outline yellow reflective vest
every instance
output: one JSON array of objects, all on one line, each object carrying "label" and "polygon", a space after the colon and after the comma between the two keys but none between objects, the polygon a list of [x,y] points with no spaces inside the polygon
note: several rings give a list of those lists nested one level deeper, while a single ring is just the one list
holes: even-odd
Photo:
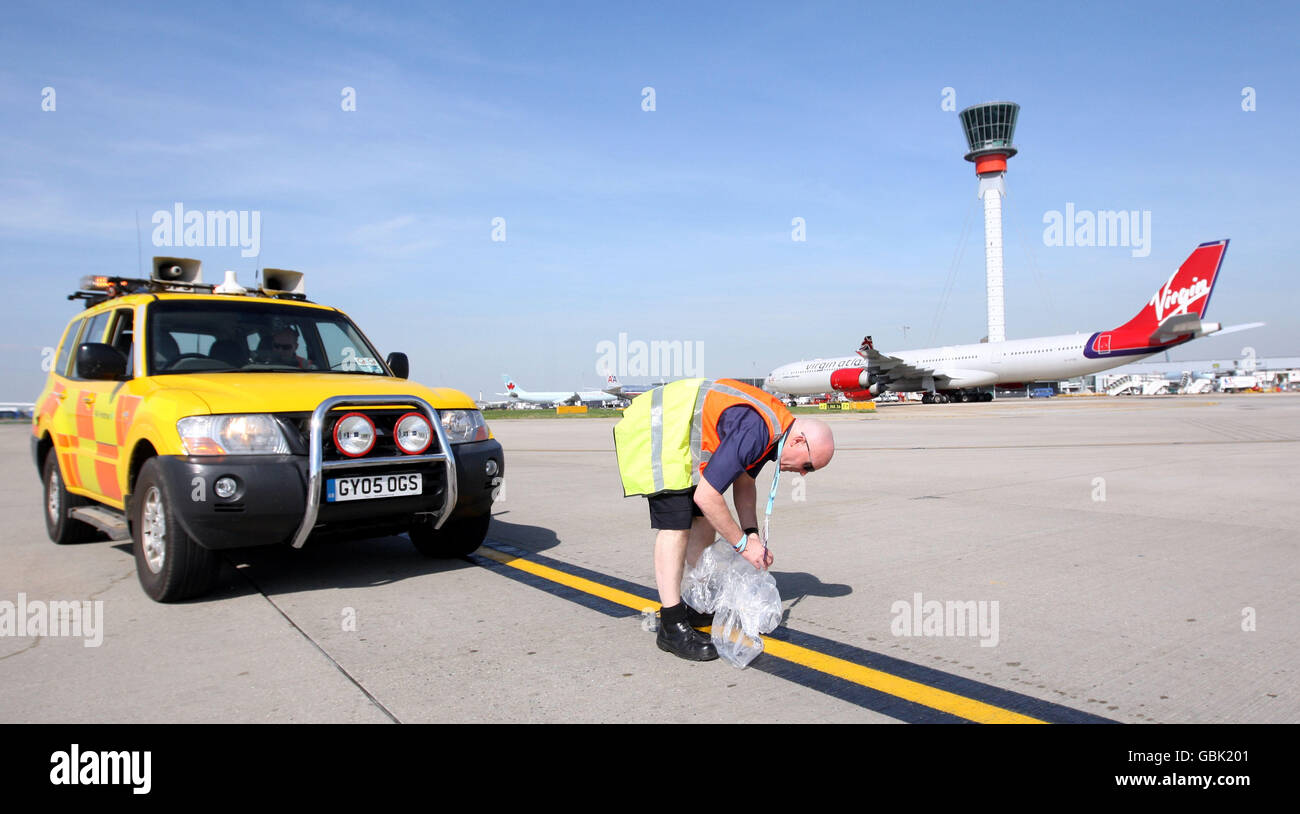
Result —
[{"label": "yellow reflective vest", "polygon": [[759,389],[731,379],[713,380],[694,378],[681,380],[648,391],[633,400],[614,429],[614,441],[625,496],[687,491],[697,484],[700,474],[719,442],[715,424],[724,410],[738,404],[752,407],[763,417],[769,431],[769,450],[793,423],[794,417],[776,397]]}]

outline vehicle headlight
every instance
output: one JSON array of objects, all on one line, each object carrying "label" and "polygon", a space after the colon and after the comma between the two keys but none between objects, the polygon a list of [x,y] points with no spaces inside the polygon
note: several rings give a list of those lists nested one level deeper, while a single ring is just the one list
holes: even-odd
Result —
[{"label": "vehicle headlight", "polygon": [[395,424],[394,433],[396,444],[401,451],[410,454],[419,454],[428,449],[433,439],[433,429],[429,422],[421,413],[412,412],[401,416]]},{"label": "vehicle headlight", "polygon": [[351,412],[339,418],[334,427],[333,433],[335,444],[338,450],[349,457],[359,457],[368,453],[374,446],[376,435],[374,424],[368,417],[361,413]]},{"label": "vehicle headlight", "polygon": [[272,416],[264,414],[218,415],[185,417],[176,422],[183,447],[189,455],[284,454],[291,453],[288,444],[278,424]]},{"label": "vehicle headlight", "polygon": [[488,428],[479,410],[445,410],[440,413],[441,423],[450,443],[465,443],[475,441],[488,440]]}]

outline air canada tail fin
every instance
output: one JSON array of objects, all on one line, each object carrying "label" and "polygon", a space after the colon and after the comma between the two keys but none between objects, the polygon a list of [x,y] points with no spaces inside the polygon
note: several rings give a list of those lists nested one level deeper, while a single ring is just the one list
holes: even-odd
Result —
[{"label": "air canada tail fin", "polygon": [[1115,329],[1094,334],[1089,341],[1084,354],[1090,357],[1150,353],[1212,331],[1202,322],[1228,246],[1228,239],[1199,244],[1183,263],[1153,295],[1143,309],[1127,322]]},{"label": "air canada tail fin", "polygon": [[518,388],[516,382],[507,374],[502,374],[502,380],[509,394],[515,394]]}]

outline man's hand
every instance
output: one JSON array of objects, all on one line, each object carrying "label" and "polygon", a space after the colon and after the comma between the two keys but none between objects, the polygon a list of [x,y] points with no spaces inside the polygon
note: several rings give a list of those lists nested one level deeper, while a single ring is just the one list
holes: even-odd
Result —
[{"label": "man's hand", "polygon": [[771,566],[774,561],[774,557],[764,545],[758,534],[750,534],[747,539],[746,548],[740,555],[754,567],[759,570],[763,570]]}]

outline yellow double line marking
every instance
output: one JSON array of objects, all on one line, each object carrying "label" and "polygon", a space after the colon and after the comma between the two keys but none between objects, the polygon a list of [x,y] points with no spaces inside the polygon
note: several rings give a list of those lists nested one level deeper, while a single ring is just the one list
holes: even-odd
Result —
[{"label": "yellow double line marking", "polygon": [[[1041,720],[977,700],[769,637],[762,637],[765,652],[775,657],[911,702],[978,723],[1047,723]],[[658,609],[660,603],[543,565],[524,558],[504,553],[485,546],[475,553],[501,564],[632,609],[639,612],[648,608]]]}]

